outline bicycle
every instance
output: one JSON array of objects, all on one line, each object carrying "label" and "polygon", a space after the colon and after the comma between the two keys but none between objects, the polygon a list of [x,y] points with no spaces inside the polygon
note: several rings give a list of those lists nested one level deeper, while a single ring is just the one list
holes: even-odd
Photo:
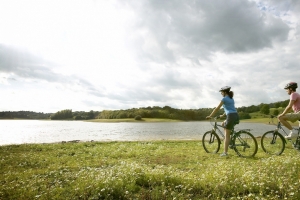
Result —
[{"label": "bicycle", "polygon": [[[284,152],[287,141],[279,131],[282,131],[285,135],[289,135],[288,134],[283,128],[280,121],[277,122],[277,125],[273,122],[273,118],[278,117],[276,116],[271,115],[270,118],[272,119],[272,123],[277,126],[276,127],[275,130],[269,131],[268,131],[262,135],[261,142],[261,146],[264,152],[273,155],[280,155]],[[298,130],[298,134],[296,139],[297,140],[293,142],[291,139],[287,139],[292,142],[292,145],[295,149],[300,150],[300,138],[299,134],[300,130],[299,128],[294,128],[294,130]]]},{"label": "bicycle", "polygon": [[[258,145],[256,140],[254,136],[250,133],[250,129],[244,129],[237,131],[236,132],[234,128],[231,130],[229,148],[234,150],[239,156],[244,157],[254,157],[258,150]],[[204,148],[204,150],[208,153],[218,153],[220,147],[221,142],[220,135],[223,141],[225,138],[224,134],[222,132],[219,127],[223,127],[222,125],[218,124],[217,119],[220,117],[214,117],[216,118],[211,118],[210,122],[213,127],[212,130],[205,132],[202,139],[202,144]],[[237,123],[235,125],[239,123],[237,121]]]}]

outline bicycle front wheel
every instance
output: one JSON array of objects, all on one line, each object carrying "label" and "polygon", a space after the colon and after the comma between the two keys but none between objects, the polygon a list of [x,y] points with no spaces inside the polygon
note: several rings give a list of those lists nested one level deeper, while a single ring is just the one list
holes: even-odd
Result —
[{"label": "bicycle front wheel", "polygon": [[269,131],[265,133],[264,133],[261,139],[261,146],[264,152],[273,155],[278,155],[282,154],[285,148],[285,140],[281,134],[277,131]]},{"label": "bicycle front wheel", "polygon": [[252,157],[256,154],[258,149],[258,145],[256,140],[254,136],[250,133],[245,131],[242,131],[236,135],[233,141],[234,144],[233,145],[235,151],[239,156],[244,157]]},{"label": "bicycle front wheel", "polygon": [[220,147],[220,139],[218,135],[214,132],[213,131],[209,131],[205,133],[204,134],[202,140],[202,144],[204,148],[204,150],[208,153],[217,153],[219,151]]}]

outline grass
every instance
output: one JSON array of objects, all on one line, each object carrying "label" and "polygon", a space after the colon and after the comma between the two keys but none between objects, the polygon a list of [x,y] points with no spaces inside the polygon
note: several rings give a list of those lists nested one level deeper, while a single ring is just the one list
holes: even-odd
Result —
[{"label": "grass", "polygon": [[[272,122],[270,118],[254,118],[250,119],[246,119],[240,120],[240,123],[261,123],[268,124],[270,121],[270,123]],[[275,123],[278,121],[274,120],[274,124]]]},{"label": "grass", "polygon": [[[240,122],[245,123],[261,123],[268,124],[273,123],[277,124],[278,121],[276,117],[274,119],[273,117],[273,122],[270,116],[272,114],[266,115],[259,112],[253,112],[255,113],[250,113],[251,119],[246,119],[240,120]],[[297,122],[291,123],[293,122],[288,122],[293,126],[299,126],[299,123]],[[282,113],[284,109],[285,108],[280,107],[279,109],[278,107],[279,113]],[[271,108],[270,111],[270,113],[273,113],[274,108]]]},{"label": "grass", "polygon": [[255,158],[247,159],[239,157],[230,149],[228,158],[223,158],[216,154],[207,154],[203,149],[201,141],[146,141],[144,142],[98,142],[12,145],[0,146],[0,199],[110,199],[155,199],[159,200],[168,199],[300,199],[300,192],[300,157],[299,153],[288,144],[282,156],[271,156],[266,154],[260,149]]}]

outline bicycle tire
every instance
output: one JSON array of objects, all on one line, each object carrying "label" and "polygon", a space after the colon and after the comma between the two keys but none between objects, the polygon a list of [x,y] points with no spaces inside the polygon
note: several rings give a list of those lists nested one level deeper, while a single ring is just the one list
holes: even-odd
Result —
[{"label": "bicycle tire", "polygon": [[233,148],[234,150],[239,156],[244,157],[254,157],[258,150],[258,145],[256,140],[254,136],[250,133],[246,131],[242,131],[238,133],[234,136],[233,143]]},{"label": "bicycle tire", "polygon": [[218,152],[220,148],[220,144],[221,142],[219,137],[215,132],[211,131],[207,131],[203,136],[202,139],[202,143],[204,150],[208,153],[218,153]]},{"label": "bicycle tire", "polygon": [[294,149],[298,150],[299,152],[300,150],[300,139],[298,134],[296,141],[292,143],[294,144],[293,145]]},{"label": "bicycle tire", "polygon": [[283,152],[285,148],[285,142],[286,144],[284,137],[277,131],[269,131],[265,133],[264,133],[261,139],[261,146],[264,152],[268,154],[275,155],[281,155]]}]

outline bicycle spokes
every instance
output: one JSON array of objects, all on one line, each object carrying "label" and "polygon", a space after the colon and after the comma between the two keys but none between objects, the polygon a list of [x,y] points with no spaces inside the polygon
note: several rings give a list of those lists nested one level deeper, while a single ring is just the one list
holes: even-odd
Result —
[{"label": "bicycle spokes", "polygon": [[245,131],[241,131],[234,139],[234,147],[233,147],[237,154],[243,157],[250,157],[254,156],[257,152],[258,147],[257,142],[253,135],[250,133]]},{"label": "bicycle spokes", "polygon": [[296,140],[293,144],[293,146],[295,149],[300,150],[300,139],[299,134]]},{"label": "bicycle spokes", "polygon": [[277,135],[278,134],[273,134],[272,141],[271,139],[270,144],[275,144],[276,143]]},{"label": "bicycle spokes", "polygon": [[203,136],[202,140],[202,144],[204,148],[207,153],[217,153],[219,151],[220,147],[220,143],[221,143],[219,138],[217,134],[216,133],[212,131],[210,131],[206,132]]},{"label": "bicycle spokes", "polygon": [[242,147],[244,148],[240,148],[245,152],[246,148],[250,148],[250,146],[245,140],[240,137],[237,137],[238,142],[239,140],[238,144],[235,145],[235,147],[241,146]]},{"label": "bicycle spokes", "polygon": [[214,143],[214,141],[216,137],[214,134],[210,134],[210,138],[209,143],[210,144]]},{"label": "bicycle spokes", "polygon": [[269,131],[265,133],[264,133],[261,139],[261,146],[264,152],[265,152],[272,155],[281,155],[285,148],[285,140],[281,134],[279,132],[275,131]]}]

